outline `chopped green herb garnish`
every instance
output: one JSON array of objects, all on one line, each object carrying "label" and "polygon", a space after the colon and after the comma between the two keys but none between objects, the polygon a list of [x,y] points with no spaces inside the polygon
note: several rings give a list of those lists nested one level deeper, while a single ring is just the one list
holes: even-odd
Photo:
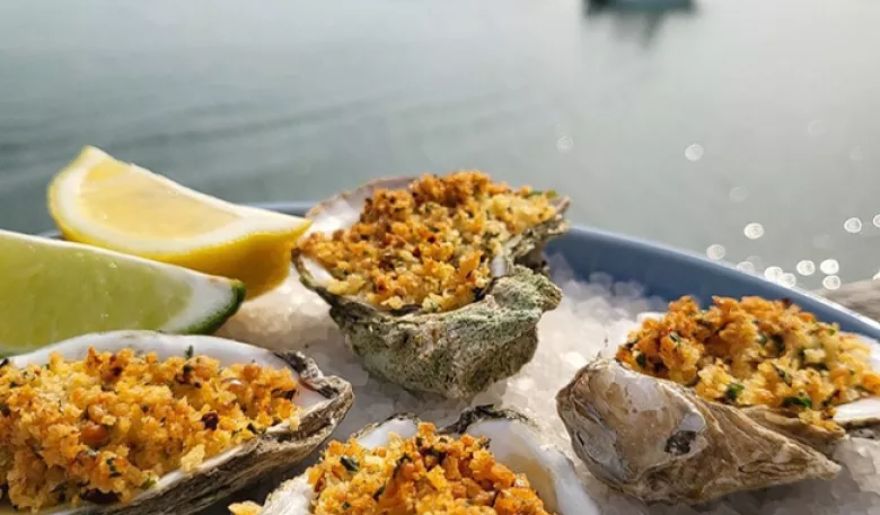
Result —
[{"label": "chopped green herb garnish", "polygon": [[635,359],[637,363],[640,367],[645,368],[647,364],[647,358],[645,354],[643,353],[639,353],[636,357]]},{"label": "chopped green herb garnish", "polygon": [[350,473],[356,473],[359,469],[359,465],[356,459],[348,456],[343,456],[340,458],[340,462]]},{"label": "chopped green herb garnish", "polygon": [[727,387],[725,393],[725,398],[734,403],[740,394],[745,388],[743,384],[737,383],[730,383]]},{"label": "chopped green herb garnish", "polygon": [[772,364],[773,367],[780,379],[782,379],[786,384],[790,385],[791,383],[791,378],[789,374],[784,370],[777,366],[778,365]]},{"label": "chopped green herb garnish", "polygon": [[188,359],[192,358],[194,354],[194,349],[192,345],[189,345],[186,350],[185,353],[185,357]]},{"label": "chopped green herb garnish", "polygon": [[682,340],[680,336],[675,332],[670,332],[669,337],[672,341],[676,343],[676,345],[680,344]]},{"label": "chopped green herb garnish", "polygon": [[812,408],[812,400],[808,397],[802,395],[788,397],[784,398],[782,403],[783,407],[789,407],[798,406],[809,409]]}]

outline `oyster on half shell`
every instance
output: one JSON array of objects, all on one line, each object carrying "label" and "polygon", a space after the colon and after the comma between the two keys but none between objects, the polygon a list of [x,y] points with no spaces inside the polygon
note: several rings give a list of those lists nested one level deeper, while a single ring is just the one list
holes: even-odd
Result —
[{"label": "oyster on half shell", "polygon": [[[85,503],[75,508],[61,507],[54,509],[51,513],[64,514],[105,513],[122,514],[132,513],[177,514],[193,513],[264,475],[290,467],[302,460],[325,440],[351,407],[353,396],[350,384],[337,377],[323,375],[312,360],[299,353],[276,353],[239,342],[208,336],[176,336],[147,331],[116,331],[81,336],[52,345],[31,353],[8,358],[13,367],[47,363],[52,352],[60,353],[65,359],[82,359],[90,346],[99,351],[114,351],[126,348],[144,352],[155,352],[160,359],[184,355],[190,351],[216,358],[223,367],[236,363],[255,363],[276,368],[289,367],[300,386],[293,400],[300,409],[299,426],[293,429],[285,422],[272,427],[262,434],[205,461],[191,474],[177,470],[160,477],[156,483],[129,502],[102,505]],[[0,507],[0,513],[13,512],[11,506]]]},{"label": "oyster on half shell", "polygon": [[[517,473],[524,473],[547,511],[561,515],[597,515],[601,512],[594,500],[587,495],[570,462],[558,449],[543,443],[536,427],[522,415],[508,410],[498,410],[488,407],[479,407],[465,411],[458,421],[440,430],[441,434],[456,436],[466,433],[475,436],[489,437],[489,449],[497,461]],[[305,515],[311,513],[311,503],[315,495],[306,473],[283,483],[269,495],[260,512],[261,515]],[[367,426],[354,436],[360,444],[369,449],[387,445],[392,434],[405,438],[413,436],[417,433],[419,419],[409,415],[398,415],[382,423]]]},{"label": "oyster on half shell", "polygon": [[[396,311],[379,308],[360,296],[343,296],[332,293],[328,287],[334,278],[322,265],[301,251],[294,251],[294,262],[303,283],[331,304],[330,315],[347,336],[353,350],[361,359],[366,369],[383,378],[411,390],[436,393],[451,398],[468,398],[485,389],[492,383],[515,373],[532,358],[537,344],[536,326],[543,313],[556,307],[561,299],[561,292],[544,273],[543,248],[547,240],[568,230],[563,214],[568,205],[568,198],[553,198],[554,216],[506,242],[502,255],[493,256],[490,265],[493,279],[483,293],[473,302],[457,309],[443,312],[424,312],[418,309]],[[351,192],[343,193],[318,204],[306,214],[313,222],[308,234],[317,232],[328,234],[350,227],[358,221],[366,201],[379,189],[403,189],[414,181],[414,177],[374,181]]]},{"label": "oyster on half shell", "polygon": [[[670,381],[642,374],[611,360],[599,358],[585,366],[557,395],[557,409],[569,433],[575,451],[594,475],[613,487],[648,502],[662,501],[669,502],[702,503],[735,491],[760,488],[814,478],[831,479],[841,467],[826,456],[845,435],[844,431],[826,431],[765,407],[740,408],[702,399],[691,389]],[[839,406],[834,420],[846,430],[880,420],[880,400],[867,398]]]}]

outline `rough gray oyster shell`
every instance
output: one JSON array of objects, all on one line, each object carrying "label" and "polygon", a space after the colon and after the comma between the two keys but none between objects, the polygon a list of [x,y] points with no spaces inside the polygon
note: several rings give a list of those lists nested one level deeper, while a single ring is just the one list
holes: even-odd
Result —
[{"label": "rough gray oyster shell", "polygon": [[[529,420],[516,412],[485,407],[479,407],[466,410],[456,422],[440,430],[440,433],[455,435],[466,433],[476,436],[487,436],[490,440],[489,447],[496,459],[516,472],[525,473],[530,483],[544,503],[547,511],[561,515],[597,515],[601,512],[594,500],[587,495],[569,460],[555,447],[542,443],[539,431]],[[261,515],[305,515],[311,513],[310,506],[314,493],[305,473],[283,483],[269,495],[262,508]],[[372,448],[388,444],[392,433],[405,438],[415,434],[420,420],[412,415],[398,415],[384,422],[367,426],[353,436],[365,447]]]},{"label": "rough gray oyster shell", "polygon": [[[561,292],[544,273],[543,247],[547,240],[568,230],[563,215],[569,199],[556,198],[556,216],[508,242],[503,256],[494,256],[491,265],[494,280],[478,300],[459,309],[440,313],[424,313],[417,310],[398,312],[379,309],[360,297],[334,295],[325,287],[333,277],[315,261],[298,251],[294,251],[294,262],[303,284],[316,292],[330,304],[330,315],[346,335],[352,348],[370,372],[410,390],[435,393],[452,398],[468,398],[484,390],[492,383],[515,373],[533,357],[537,342],[536,326],[543,313],[556,307],[561,299]],[[306,215],[314,221],[309,231],[329,233],[348,227],[357,222],[366,199],[380,188],[397,189],[407,187],[415,178],[379,180],[319,203]]]},{"label": "rough gray oyster shell", "polygon": [[156,484],[126,504],[117,503],[102,505],[86,503],[75,508],[61,507],[51,512],[57,514],[183,514],[194,513],[265,475],[289,468],[305,458],[326,440],[351,407],[354,398],[350,383],[334,376],[324,376],[313,361],[300,353],[277,353],[235,341],[207,336],[176,336],[147,331],[116,331],[76,337],[30,353],[8,358],[11,364],[17,366],[48,362],[49,353],[58,352],[67,359],[82,359],[89,346],[101,351],[113,351],[126,347],[145,352],[156,352],[160,359],[172,356],[183,356],[191,348],[194,353],[214,357],[224,365],[253,362],[276,367],[285,366],[291,368],[300,386],[294,401],[302,408],[299,427],[291,429],[286,422],[273,427],[260,436],[206,460],[193,473],[187,474],[177,470],[160,477]]},{"label": "rough gray oyster shell", "polygon": [[669,381],[642,374],[611,360],[597,359],[581,369],[557,395],[557,409],[569,433],[575,451],[594,475],[616,489],[646,501],[701,503],[735,491],[760,488],[814,478],[828,479],[836,475],[841,467],[822,453],[842,434],[810,430],[809,426],[764,410],[741,409],[700,398],[690,389]]}]

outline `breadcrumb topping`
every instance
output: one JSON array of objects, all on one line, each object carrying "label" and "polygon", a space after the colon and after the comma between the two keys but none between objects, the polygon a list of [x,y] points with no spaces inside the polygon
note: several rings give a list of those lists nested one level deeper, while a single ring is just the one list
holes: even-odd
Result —
[{"label": "breadcrumb topping", "polygon": [[745,297],[740,300],[714,296],[712,307],[702,311],[694,299],[686,296],[669,304],[669,309],[663,319],[646,319],[640,329],[631,333],[627,342],[617,350],[617,359],[637,371],[692,387],[703,398],[740,406],[764,405],[797,414],[803,421],[831,430],[840,429],[833,421],[834,406],[854,401],[863,397],[880,394],[880,374],[870,368],[868,345],[853,334],[841,332],[837,325],[817,321],[814,315],[785,300],[770,301],[759,297]]},{"label": "breadcrumb topping", "polygon": [[337,295],[364,296],[368,302],[387,310],[406,310],[419,309],[429,312],[448,311],[471,303],[491,280],[490,261],[501,253],[504,242],[557,215],[550,200],[556,196],[553,192],[537,192],[528,187],[513,190],[505,184],[492,182],[488,175],[474,171],[461,171],[442,177],[424,175],[404,189],[395,190],[381,189],[367,200],[358,222],[351,227],[331,234],[313,233],[301,244],[301,250],[325,267],[334,278],[328,290]]},{"label": "breadcrumb topping", "polygon": [[244,501],[246,502],[234,503],[227,507],[232,515],[259,515],[262,511],[262,506],[252,501]]},{"label": "breadcrumb topping", "polygon": [[496,461],[488,448],[488,440],[465,434],[458,438],[437,434],[434,424],[421,423],[416,436],[405,439],[394,437],[388,446],[368,450],[353,439],[346,443],[332,442],[325,451],[321,462],[308,470],[308,480],[317,493],[311,511],[316,514],[369,514],[380,513],[421,514],[438,513],[454,515],[495,513],[501,515],[529,515],[548,514],[524,474],[517,474]]},{"label": "breadcrumb topping", "polygon": [[68,502],[76,506],[83,501],[98,503],[126,502],[153,485],[161,476],[176,469],[192,471],[203,461],[261,433],[269,427],[285,421],[298,425],[297,408],[292,401],[298,385],[289,369],[275,369],[251,363],[221,367],[217,360],[203,355],[173,357],[160,361],[154,352],[142,356],[127,348],[111,354],[90,348],[85,359],[68,361],[54,352],[45,366],[14,367],[5,359],[0,368],[0,485],[15,508],[35,511]]}]

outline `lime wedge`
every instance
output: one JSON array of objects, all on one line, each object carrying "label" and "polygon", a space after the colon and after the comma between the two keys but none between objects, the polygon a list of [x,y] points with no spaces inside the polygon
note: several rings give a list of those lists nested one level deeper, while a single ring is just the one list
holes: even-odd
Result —
[{"label": "lime wedge", "polygon": [[0,230],[0,343],[0,354],[8,355],[25,352],[49,343],[86,333],[122,329],[149,329],[177,333],[202,333],[214,330],[236,311],[244,297],[244,286],[238,281],[204,274],[179,267],[79,244],[31,236]]}]

